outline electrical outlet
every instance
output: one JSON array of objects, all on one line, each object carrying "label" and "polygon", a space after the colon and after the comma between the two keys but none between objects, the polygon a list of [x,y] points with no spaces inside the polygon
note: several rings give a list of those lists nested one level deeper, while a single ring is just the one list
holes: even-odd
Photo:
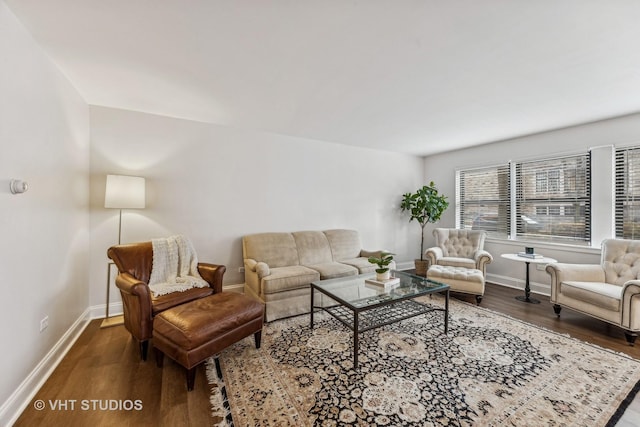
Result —
[{"label": "electrical outlet", "polygon": [[245,268],[243,267],[239,267],[238,270],[239,273],[243,273],[245,272]]},{"label": "electrical outlet", "polygon": [[40,332],[44,331],[48,326],[49,324],[49,320],[48,316],[45,316],[40,322]]},{"label": "electrical outlet", "polygon": [[546,264],[536,264],[536,269],[539,271],[545,271],[546,269]]}]

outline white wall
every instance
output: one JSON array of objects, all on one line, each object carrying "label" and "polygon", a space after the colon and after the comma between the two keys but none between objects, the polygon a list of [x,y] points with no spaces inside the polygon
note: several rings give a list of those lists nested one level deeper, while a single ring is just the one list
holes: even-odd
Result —
[{"label": "white wall", "polygon": [[[0,324],[0,341],[5,344],[1,354],[0,406],[5,404],[23,381],[86,309],[89,301],[88,270],[89,112],[88,107],[75,90],[35,43],[4,2],[0,1],[0,150],[0,233],[2,240],[0,247],[0,300],[2,304]],[[9,190],[10,178],[25,179],[31,188],[24,194],[12,195]],[[39,333],[40,320],[49,316],[49,327]]]},{"label": "white wall", "polygon": [[[488,266],[487,272],[490,280],[512,286],[524,288],[524,265],[500,258],[501,253],[522,251],[525,245],[536,247],[536,251],[564,262],[599,263],[599,244],[604,237],[612,237],[610,224],[612,213],[611,205],[612,183],[611,149],[602,146],[625,146],[640,144],[640,114],[626,116],[513,139],[426,157],[424,163],[426,181],[433,180],[442,192],[449,196],[451,204],[443,216],[438,226],[455,227],[455,173],[457,169],[485,166],[568,153],[585,152],[589,149],[598,147],[593,156],[594,208],[594,234],[593,248],[561,246],[531,242],[498,240],[492,239],[487,242],[486,247],[494,257],[494,262]],[[532,290],[548,294],[550,286],[549,276],[543,271],[537,271],[532,265],[531,272]],[[431,246],[434,242],[431,232],[434,227],[430,226],[425,236]]]},{"label": "white wall", "polygon": [[[105,303],[107,248],[117,243],[118,211],[103,208],[105,176],[110,173],[144,176],[147,181],[147,208],[139,211],[123,211],[122,243],[182,233],[192,238],[200,261],[226,264],[225,285],[243,283],[245,277],[237,271],[242,264],[241,236],[251,233],[274,231],[318,230],[332,228],[351,228],[359,230],[364,248],[383,248],[397,252],[397,261],[411,261],[419,252],[419,226],[409,223],[398,207],[403,193],[417,189],[423,182],[422,158],[412,156],[220,126],[135,112],[91,106],[91,304],[96,305]],[[113,302],[120,300],[117,290],[112,287]]]}]

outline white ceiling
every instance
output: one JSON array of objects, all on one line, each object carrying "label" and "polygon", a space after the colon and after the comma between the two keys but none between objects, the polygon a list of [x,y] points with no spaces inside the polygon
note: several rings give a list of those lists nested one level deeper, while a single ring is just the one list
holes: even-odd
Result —
[{"label": "white ceiling", "polygon": [[47,53],[61,68],[89,104],[121,108],[333,142],[424,155],[640,111],[640,0],[619,0],[197,0],[4,0]]}]

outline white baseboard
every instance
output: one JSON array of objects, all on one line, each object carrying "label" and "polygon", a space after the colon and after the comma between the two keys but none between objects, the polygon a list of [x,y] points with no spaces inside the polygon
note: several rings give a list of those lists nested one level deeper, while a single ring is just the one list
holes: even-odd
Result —
[{"label": "white baseboard", "polygon": [[3,404],[0,408],[0,425],[5,426],[11,426],[22,413],[33,397],[49,377],[87,326],[90,320],[90,310],[88,307],[70,327],[60,339],[31,372],[27,377]]},{"label": "white baseboard", "polygon": [[223,287],[223,291],[226,292],[231,292],[244,293],[244,283],[239,283],[241,284],[236,284],[224,285]]},{"label": "white baseboard", "polygon": [[[488,273],[486,277],[486,281],[492,283],[511,288],[520,289],[524,292],[525,286],[525,280],[513,278],[511,277],[493,274]],[[530,282],[530,286],[531,292],[541,295],[550,296],[550,285],[536,282]]]},{"label": "white baseboard", "polygon": [[[88,309],[90,313],[90,319],[105,318],[106,316],[106,304],[101,304],[92,306]],[[109,306],[109,317],[119,316],[123,314],[123,307],[122,302],[112,302]]]}]

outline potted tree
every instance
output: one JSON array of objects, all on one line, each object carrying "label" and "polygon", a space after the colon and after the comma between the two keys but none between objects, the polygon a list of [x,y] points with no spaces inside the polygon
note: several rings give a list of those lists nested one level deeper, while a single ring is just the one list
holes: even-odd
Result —
[{"label": "potted tree", "polygon": [[376,277],[378,281],[384,281],[390,279],[390,270],[389,266],[393,259],[393,253],[385,252],[381,252],[379,257],[372,256],[368,258],[369,263],[374,264],[379,267],[375,270],[377,274]]},{"label": "potted tree", "polygon": [[407,193],[403,195],[401,206],[402,211],[408,211],[410,215],[410,221],[416,220],[419,224],[421,228],[421,235],[420,258],[415,260],[416,272],[417,275],[426,276],[427,262],[424,258],[424,229],[427,224],[437,222],[449,205],[447,197],[439,193],[432,180],[429,185],[425,185],[414,193]]}]

